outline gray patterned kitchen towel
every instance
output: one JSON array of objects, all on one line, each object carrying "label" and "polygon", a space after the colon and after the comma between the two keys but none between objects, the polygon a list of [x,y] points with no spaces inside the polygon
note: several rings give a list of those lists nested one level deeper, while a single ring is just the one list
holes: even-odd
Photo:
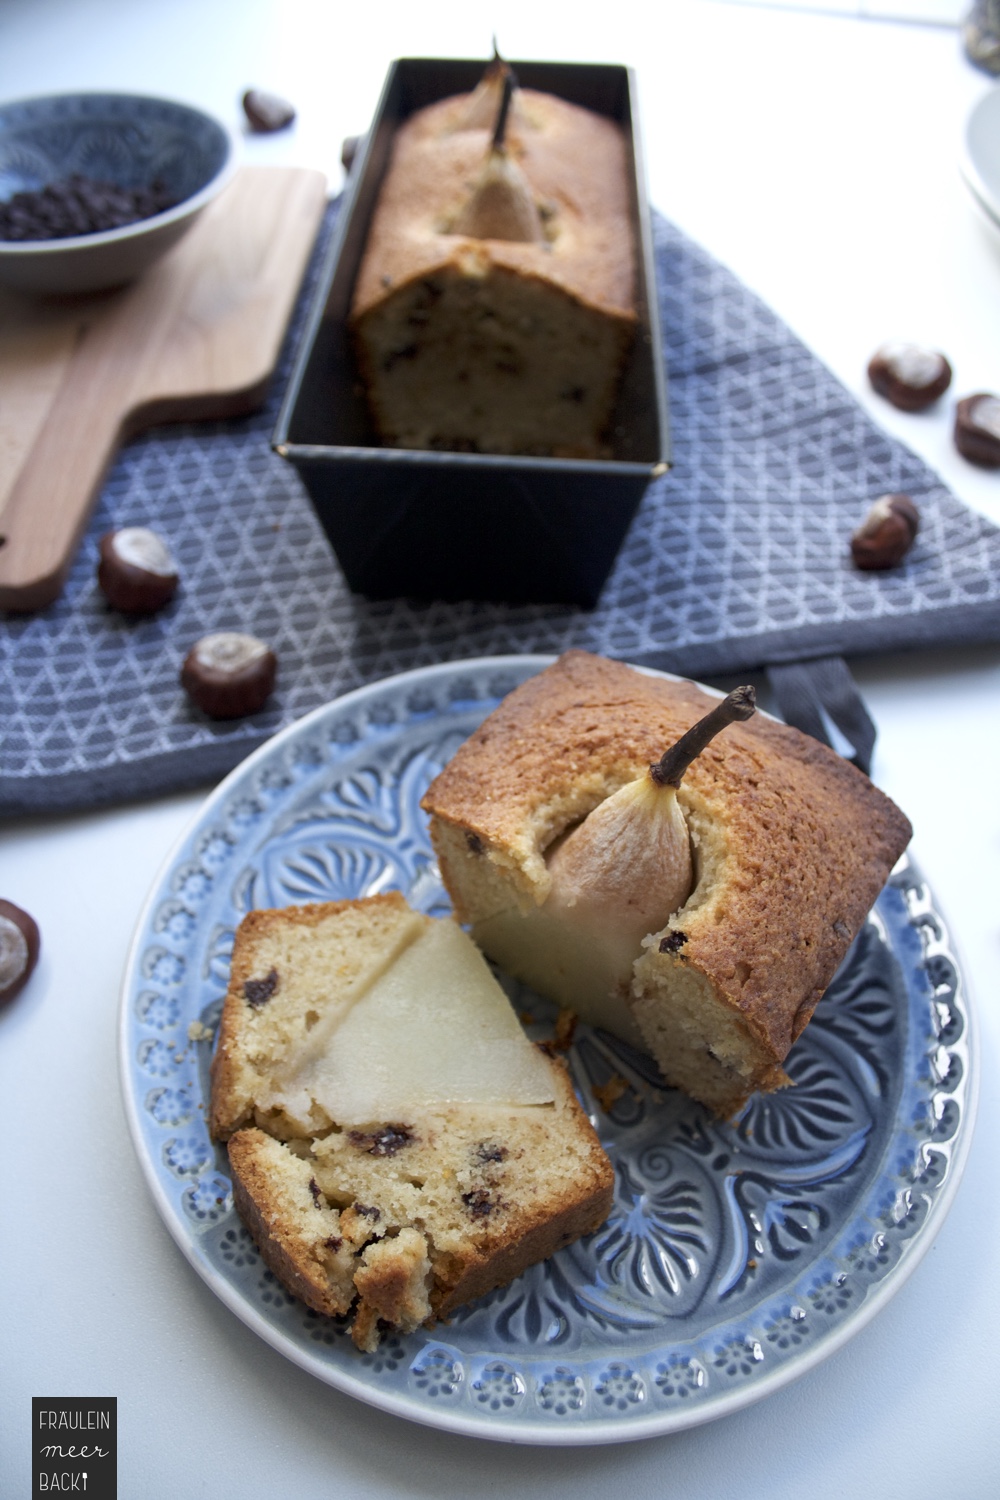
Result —
[{"label": "gray patterned kitchen towel", "polygon": [[[295,471],[268,447],[298,331],[323,250],[319,244],[269,401],[257,415],[219,423],[161,426],[127,444],[111,471],[62,599],[34,616],[7,615],[0,623],[4,684],[0,728],[0,810],[74,809],[202,784],[222,774],[276,730],[340,693],[388,674],[449,658],[581,648],[698,676],[773,667],[779,696],[834,708],[845,687],[835,659],[866,651],[1000,639],[1000,531],[957,501],[922,461],[879,429],[825,368],[736,278],[666,221],[655,219],[656,261],[670,393],[674,469],[649,489],[596,609],[483,603],[369,602],[348,592]],[[190,705],[178,685],[179,664],[198,635],[221,629],[247,630],[271,642],[280,659],[279,687],[264,710],[244,721],[212,722]],[[180,563],[182,587],[173,604],[149,620],[130,621],[107,608],[94,580],[98,537],[120,525],[152,525],[167,537]],[[882,574],[855,571],[846,544],[873,498],[899,490],[914,496],[923,520],[915,546],[901,567]],[[864,764],[864,715],[840,702]]]}]

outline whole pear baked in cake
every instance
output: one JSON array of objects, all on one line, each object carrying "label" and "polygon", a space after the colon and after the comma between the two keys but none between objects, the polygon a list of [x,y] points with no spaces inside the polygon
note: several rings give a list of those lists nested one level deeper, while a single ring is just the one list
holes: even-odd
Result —
[{"label": "whole pear baked in cake", "polygon": [[439,101],[410,115],[397,131],[354,289],[350,323],[361,378],[381,443],[402,448],[590,458],[606,456],[621,373],[636,328],[635,283],[636,250],[628,188],[629,162],[625,137],[617,122],[546,93],[516,88],[510,68],[497,57],[474,92]]},{"label": "whole pear baked in cake", "polygon": [[[911,835],[907,818],[862,772],[810,737],[758,714],[718,730],[719,703],[691,683],[645,674],[616,662],[574,650],[512,692],[458,751],[424,795],[432,841],[456,914],[489,957],[540,992],[653,1055],[665,1079],[724,1116],[736,1112],[754,1092],[783,1086],[787,1058]],[[672,802],[657,801],[655,774],[692,735],[701,742],[675,779]],[[573,850],[571,879],[566,877],[567,852]]]},{"label": "whole pear baked in cake", "polygon": [[238,928],[212,1073],[211,1131],[227,1144],[236,1206],[268,1264],[285,1286],[319,1313],[352,1317],[351,1335],[358,1347],[371,1351],[387,1328],[406,1333],[495,1288],[602,1223],[610,1208],[614,1174],[561,1063],[530,1043],[480,952],[455,922],[418,915],[397,893],[355,901],[250,912]]}]

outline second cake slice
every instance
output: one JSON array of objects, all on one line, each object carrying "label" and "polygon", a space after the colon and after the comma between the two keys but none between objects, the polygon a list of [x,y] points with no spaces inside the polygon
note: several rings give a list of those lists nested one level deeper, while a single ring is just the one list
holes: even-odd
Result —
[{"label": "second cake slice", "polygon": [[336,1316],[354,1311],[352,1335],[359,1347],[371,1350],[387,1327],[406,1332],[499,1285],[603,1222],[610,1207],[614,1175],[562,1065],[531,1044],[482,957],[456,924],[415,914],[397,894],[363,900],[249,913],[238,931],[212,1077],[211,1125],[214,1136],[227,1141],[237,1208],[277,1277],[315,1310]]}]

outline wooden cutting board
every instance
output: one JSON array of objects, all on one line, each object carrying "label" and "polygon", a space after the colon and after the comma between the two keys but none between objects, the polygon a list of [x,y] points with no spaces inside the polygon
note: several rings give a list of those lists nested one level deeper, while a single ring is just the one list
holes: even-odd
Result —
[{"label": "wooden cutting board", "polygon": [[325,205],[326,183],[322,173],[305,169],[245,167],[181,242],[133,286],[58,303],[0,292],[0,608],[23,611],[41,608],[59,596],[106,472],[124,438],[158,421],[216,419],[249,411],[262,404]]}]

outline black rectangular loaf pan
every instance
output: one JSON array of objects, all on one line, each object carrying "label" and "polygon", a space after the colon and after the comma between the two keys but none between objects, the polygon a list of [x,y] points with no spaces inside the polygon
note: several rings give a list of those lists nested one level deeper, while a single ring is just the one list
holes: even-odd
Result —
[{"label": "black rectangular loaf pan", "polygon": [[297,467],[351,589],[372,598],[474,599],[595,604],[650,479],[669,464],[667,417],[648,206],[635,108],[634,76],[624,66],[515,62],[519,81],[610,117],[623,125],[631,147],[631,190],[638,248],[638,331],[626,370],[614,424],[613,459],[569,460],[406,450],[378,446],[356,374],[347,326],[351,295],[395,130],[409,114],[439,99],[475,88],[485,64],[475,60],[401,59],[392,64],[370,132],[359,150],[272,442],[276,451]]}]

